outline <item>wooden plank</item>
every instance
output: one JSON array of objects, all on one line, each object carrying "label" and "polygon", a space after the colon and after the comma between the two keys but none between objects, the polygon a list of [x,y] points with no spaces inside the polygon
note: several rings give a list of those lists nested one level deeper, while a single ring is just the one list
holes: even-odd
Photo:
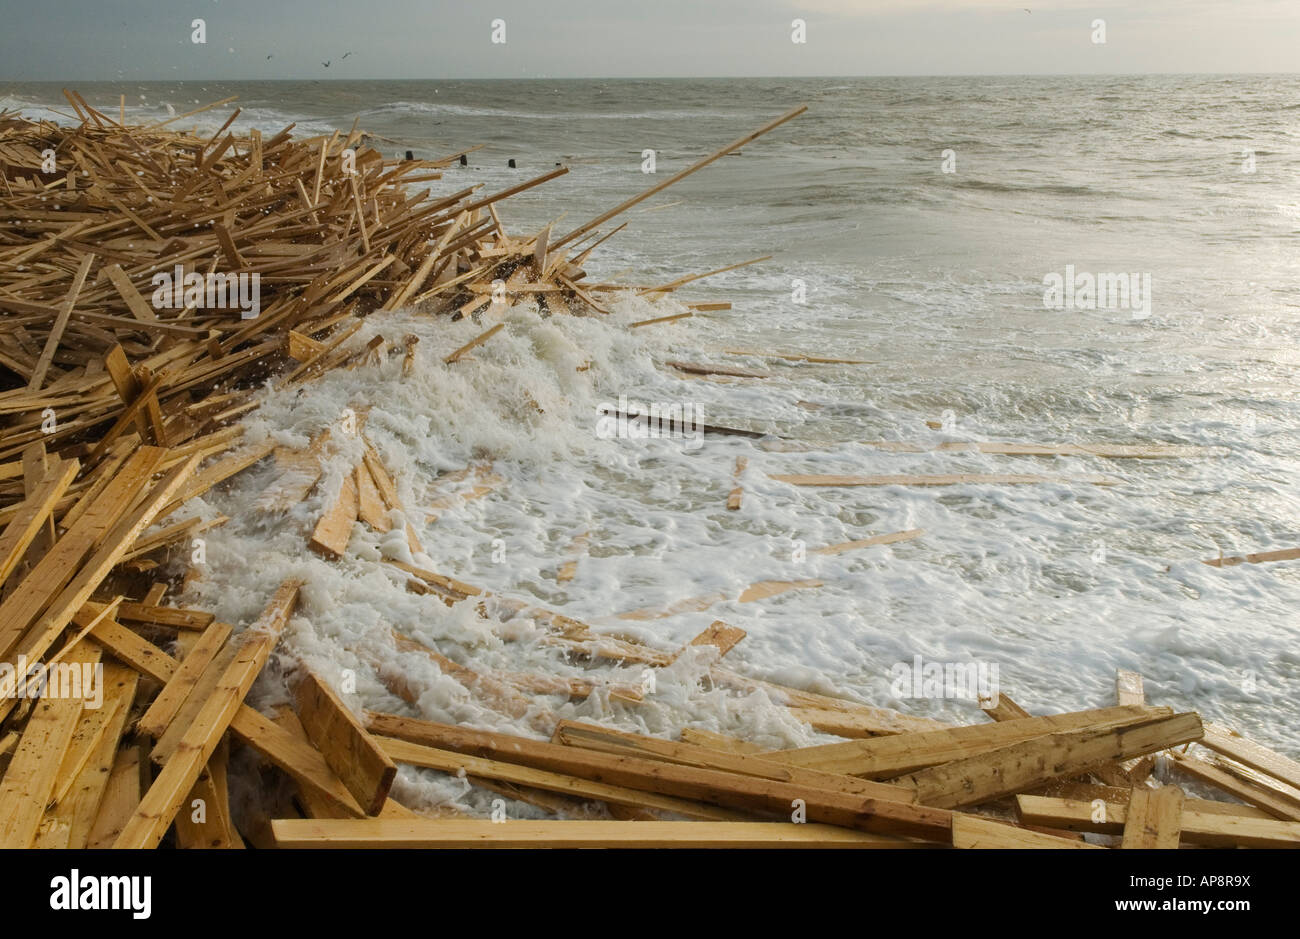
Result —
[{"label": "wooden plank", "polygon": [[146,761],[139,746],[127,746],[118,751],[98,810],[87,837],[87,847],[94,849],[111,848],[139,804],[143,790],[142,781],[143,765]]},{"label": "wooden plank", "polygon": [[736,821],[748,818],[748,814],[697,802],[526,766],[433,748],[389,737],[378,737],[378,741],[388,755],[397,762],[438,770],[455,776],[463,770],[471,780],[492,780],[582,799],[600,801],[611,805],[667,811],[690,819],[720,821]]},{"label": "wooden plank", "polygon": [[396,765],[374,741],[334,691],[308,670],[300,680],[296,690],[297,711],[304,729],[329,766],[340,778],[368,815],[377,815],[383,806],[396,774]]},{"label": "wooden plank", "polygon": [[51,325],[50,332],[45,345],[33,369],[33,373],[27,385],[27,390],[38,391],[43,384],[54,355],[58,349],[71,314],[90,269],[95,259],[95,255],[89,253],[84,255],[74,275],[72,286],[60,306],[57,314]]},{"label": "wooden plank", "polygon": [[897,780],[916,787],[918,803],[946,808],[977,804],[1033,788],[1055,778],[1075,776],[1099,766],[1161,750],[1201,738],[1203,730],[1199,716],[1190,712],[1145,724],[1113,730],[1086,730],[1049,734],[917,772]]},{"label": "wooden plank", "polygon": [[985,714],[995,721],[1004,721],[1022,719],[1032,716],[1004,693],[999,692],[996,704],[991,707],[981,707]]},{"label": "wooden plank", "polygon": [[1274,818],[1291,821],[1300,821],[1300,801],[1287,798],[1285,793],[1270,789],[1239,778],[1221,767],[1195,757],[1172,751],[1169,755],[1173,766],[1194,779],[1215,787],[1258,808]]},{"label": "wooden plank", "polygon": [[310,547],[315,551],[329,558],[336,559],[344,555],[359,511],[359,503],[354,474],[349,474],[344,477],[338,497],[325,511],[314,530],[310,540]]},{"label": "wooden plank", "polygon": [[484,343],[504,327],[505,323],[501,322],[494,325],[473,339],[444,358],[444,363],[451,364],[457,361],[464,355],[471,350]]},{"label": "wooden plank", "polygon": [[[746,630],[731,626],[722,621],[718,620],[692,639],[687,646],[710,646],[717,649],[719,658],[725,655],[747,636]],[[674,660],[682,653],[678,652]]]},{"label": "wooden plank", "polygon": [[680,730],[680,738],[684,743],[742,754],[759,754],[765,752],[763,747],[740,738],[733,737],[700,728],[687,727]]},{"label": "wooden plank", "polygon": [[[57,774],[70,744],[84,705],[83,699],[72,697],[60,698],[47,696],[38,701],[8,768],[0,782],[0,848],[9,849],[30,847],[57,786]],[[68,664],[77,667],[98,662],[98,652],[81,645],[68,656]]]},{"label": "wooden plank", "polygon": [[1184,798],[1182,790],[1175,786],[1165,786],[1155,790],[1144,787],[1133,787],[1127,806],[1127,812],[1121,848],[1126,849],[1177,849],[1179,845]]},{"label": "wooden plank", "polygon": [[747,458],[743,456],[738,456],[736,462],[733,475],[737,485],[730,491],[726,505],[727,509],[733,511],[739,510],[742,506],[743,494],[743,489],[740,484],[740,476],[745,471],[747,464]]},{"label": "wooden plank", "polygon": [[1211,723],[1206,725],[1204,738],[1201,744],[1228,758],[1272,777],[1294,788],[1300,789],[1300,763],[1276,753],[1237,734],[1230,729],[1221,725]]},{"label": "wooden plank", "polygon": [[563,719],[558,725],[553,737],[555,742],[599,752],[647,758],[683,765],[712,769],[818,788],[859,794],[867,797],[910,802],[914,795],[904,787],[871,782],[846,775],[792,765],[771,759],[767,754],[748,755],[710,749]]},{"label": "wooden plank", "polygon": [[1056,837],[979,816],[957,813],[953,819],[953,847],[964,849],[1080,849],[1099,848],[1100,846],[1063,837]]},{"label": "wooden plank", "polygon": [[226,770],[229,744],[223,739],[200,774],[183,807],[176,817],[175,826],[178,847],[196,849],[235,849],[244,847],[244,842],[235,828],[230,809]]},{"label": "wooden plank", "polygon": [[1261,563],[1300,559],[1300,548],[1290,548],[1249,554],[1244,556],[1222,557],[1202,561],[1206,565],[1217,567],[1229,567],[1239,565],[1243,563]]},{"label": "wooden plank", "polygon": [[[162,506],[180,486],[192,471],[198,460],[194,457],[172,470],[131,508],[105,538],[103,543],[86,562],[65,589],[54,600],[16,647],[18,652],[33,660],[43,656],[80,608],[138,536],[149,524]],[[8,713],[12,702],[0,702],[0,717]]]},{"label": "wooden plank", "polygon": [[1117,480],[1101,476],[1054,477],[1031,474],[983,474],[964,473],[958,474],[914,475],[859,475],[785,474],[769,474],[769,478],[799,486],[829,487],[884,486],[941,486],[971,484],[983,485],[1056,483],[1061,484],[1084,483],[1098,485],[1115,485]]},{"label": "wooden plank", "polygon": [[803,113],[808,107],[799,106],[705,157],[677,173],[576,228],[552,243],[551,250],[556,251],[612,218],[715,161],[730,152],[739,149],[766,133]]},{"label": "wooden plank", "polygon": [[1145,703],[1145,697],[1143,689],[1143,682],[1141,674],[1137,672],[1119,669],[1116,675],[1116,684],[1117,700],[1120,705],[1141,705]]},{"label": "wooden plank", "polygon": [[268,604],[258,621],[242,635],[238,655],[223,675],[217,690],[208,700],[185,734],[177,751],[166,763],[113,846],[123,848],[157,846],[220,740],[276,643],[297,600],[300,582],[290,581],[282,585]]},{"label": "wooden plank", "polygon": [[77,521],[24,578],[13,593],[0,604],[0,660],[9,660],[20,638],[39,614],[84,566],[86,557],[120,518],[125,510],[138,496],[161,461],[162,451],[152,448],[144,448],[136,452],[93,501]]},{"label": "wooden plank", "polygon": [[794,765],[869,778],[888,778],[921,769],[971,757],[1047,734],[1090,729],[1106,729],[1147,722],[1173,713],[1168,709],[1159,710],[1142,707],[1114,707],[1015,720],[864,739],[772,752],[768,758]]},{"label": "wooden plank", "polygon": [[109,281],[125,303],[133,316],[142,323],[152,324],[158,322],[157,316],[132,283],[119,264],[111,264],[104,269]]},{"label": "wooden plank", "polygon": [[162,689],[140,719],[137,726],[139,731],[156,739],[161,737],[193,690],[201,675],[233,632],[233,627],[223,623],[212,623],[200,636],[178,667],[174,670]]},{"label": "wooden plank", "polygon": [[823,822],[870,831],[917,837],[947,843],[951,837],[950,812],[914,805],[702,768],[587,751],[500,734],[477,731],[389,715],[369,713],[365,724],[373,732],[437,748],[573,775],[579,775],[612,784],[744,810],[757,810],[789,817],[792,807],[802,804],[809,822]]},{"label": "wooden plank", "polygon": [[385,503],[370,471],[365,462],[360,461],[354,471],[356,488],[358,495],[358,518],[377,532],[385,533],[391,530],[392,526]]},{"label": "wooden plank", "polygon": [[922,847],[919,843],[822,825],[757,822],[592,821],[569,820],[513,820],[502,823],[476,819],[353,820],[276,819],[272,824],[276,845],[283,848],[570,848],[684,848],[688,849],[789,848],[889,849]]},{"label": "wooden plank", "polygon": [[282,717],[286,726],[279,726],[257,711],[245,705],[237,711],[230,725],[231,732],[256,750],[271,763],[289,775],[309,797],[312,807],[328,812],[327,818],[364,818],[365,813],[341,781],[328,766],[323,757],[310,743],[293,713],[287,709]]},{"label": "wooden plank", "polygon": [[924,534],[924,529],[913,529],[874,536],[864,539],[831,545],[811,550],[809,553],[817,555],[837,555],[846,551],[870,546],[891,544],[913,540]]},{"label": "wooden plank", "polygon": [[63,461],[54,461],[35,490],[20,504],[19,508],[0,537],[0,583],[6,581],[23,559],[26,551],[48,523],[56,506],[79,471],[81,465],[75,460]]},{"label": "wooden plank", "polygon": [[[1181,820],[1181,839],[1184,843],[1217,847],[1244,847],[1271,848],[1300,846],[1300,823],[1196,811],[1184,808]],[[1119,834],[1126,828],[1129,806],[1122,803],[1105,803],[1105,812],[1098,812],[1093,803],[1022,794],[1016,797],[1020,817],[1024,822],[1072,830]]]},{"label": "wooden plank", "polygon": [[48,822],[52,826],[38,837],[37,847],[82,849],[88,846],[91,831],[109,786],[112,771],[139,678],[133,670],[109,663],[104,668],[105,698],[103,710],[110,716],[80,771],[43,826]]}]

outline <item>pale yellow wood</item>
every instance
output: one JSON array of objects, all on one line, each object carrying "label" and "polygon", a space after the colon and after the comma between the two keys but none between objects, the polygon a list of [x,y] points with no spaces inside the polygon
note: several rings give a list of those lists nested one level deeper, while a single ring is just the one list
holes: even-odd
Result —
[{"label": "pale yellow wood", "polygon": [[920,804],[948,808],[978,804],[1032,788],[1055,778],[1074,776],[1102,765],[1157,751],[1198,739],[1204,733],[1199,716],[1189,712],[1138,726],[1111,730],[1084,730],[1049,734],[920,771],[898,779],[899,783],[914,786]]},{"label": "pale yellow wood", "polygon": [[1155,790],[1144,787],[1134,787],[1127,805],[1127,813],[1121,847],[1125,849],[1177,849],[1179,845],[1184,799],[1182,790],[1174,786],[1165,786]]},{"label": "pale yellow wood", "polygon": [[[1300,847],[1300,822],[1272,820],[1183,809],[1181,839],[1185,843],[1218,847]],[[1129,807],[1122,803],[1104,803],[1104,809],[1089,802],[1074,801],[1022,794],[1016,797],[1020,817],[1027,823],[1084,831],[1118,834],[1123,831],[1127,822]]]},{"label": "pale yellow wood", "polygon": [[1063,837],[1057,837],[1029,830],[991,819],[955,812],[953,820],[953,847],[964,849],[1088,849],[1101,847]]},{"label": "pale yellow wood", "polygon": [[925,847],[920,843],[824,825],[775,822],[719,822],[528,820],[510,820],[503,823],[475,819],[349,820],[276,819],[272,822],[276,843],[283,848],[603,848],[790,848],[889,849]]}]

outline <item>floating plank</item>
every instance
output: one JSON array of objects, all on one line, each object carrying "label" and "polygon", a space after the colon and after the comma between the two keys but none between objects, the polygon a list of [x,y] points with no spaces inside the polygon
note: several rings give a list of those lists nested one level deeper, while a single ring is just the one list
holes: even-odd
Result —
[{"label": "floating plank", "polygon": [[856,364],[861,365],[873,363],[863,360],[824,357],[795,353],[787,353],[769,352],[747,349],[737,349],[730,348],[721,350],[727,354],[768,358],[776,358],[791,361],[818,364]]},{"label": "floating plank", "polygon": [[634,322],[629,324],[629,328],[638,328],[659,323],[670,322],[692,317],[695,312],[686,312],[682,313],[653,318]]},{"label": "floating plank", "polygon": [[735,469],[733,475],[737,484],[730,492],[726,504],[727,509],[733,511],[739,510],[742,506],[743,490],[739,482],[739,478],[746,468],[747,464],[747,458],[743,456],[738,456],[736,462]]},{"label": "floating plank", "polygon": [[498,332],[505,327],[505,323],[497,323],[473,339],[444,358],[445,364],[451,364],[456,362],[468,352],[485,342]]},{"label": "floating plank", "polygon": [[848,542],[831,545],[811,550],[809,553],[819,555],[836,555],[847,551],[869,546],[890,544],[914,540],[924,534],[924,529],[914,529],[885,534]]},{"label": "floating plank", "polygon": [[[1039,444],[1028,443],[948,441],[933,447],[901,441],[874,440],[861,442],[866,446],[893,452],[974,452],[995,455],[1058,457],[1063,456],[1097,457],[1115,459],[1159,459],[1200,457],[1225,452],[1221,449],[1167,444],[1116,445],[1112,444]],[[934,429],[941,429],[941,425],[927,422]]]},{"label": "floating plank", "polygon": [[689,362],[678,360],[666,360],[664,364],[681,372],[694,375],[703,375],[707,376],[718,375],[728,377],[755,378],[767,378],[772,377],[771,373],[762,371],[731,366]]},{"label": "floating plank", "polygon": [[865,475],[771,474],[770,478],[798,486],[831,487],[884,486],[941,486],[971,484],[988,485],[1012,484],[1083,483],[1097,485],[1115,485],[1118,481],[1107,477],[1097,476],[1053,477],[1030,474],[964,474],[911,475]]},{"label": "floating plank", "polygon": [[1134,787],[1127,805],[1127,812],[1121,848],[1126,849],[1177,849],[1179,845],[1184,798],[1182,790],[1175,786],[1164,786],[1156,790],[1143,787]]},{"label": "floating plank", "polygon": [[340,558],[345,554],[359,510],[359,500],[354,473],[344,477],[338,496],[321,517],[312,534],[309,544],[314,551],[332,559]]},{"label": "floating plank", "polygon": [[917,772],[897,780],[916,787],[918,803],[946,808],[973,805],[1033,788],[1055,778],[1075,776],[1099,766],[1161,750],[1201,738],[1203,730],[1199,716],[1189,712],[1149,723],[1115,730],[1087,730],[1049,734],[1005,747]]},{"label": "floating plank", "polygon": [[1227,567],[1234,566],[1244,563],[1260,563],[1300,559],[1300,548],[1291,548],[1250,554],[1243,556],[1223,557],[1202,561],[1207,565],[1217,567]]},{"label": "floating plank", "polygon": [[578,567],[578,556],[585,553],[591,532],[585,531],[574,538],[568,549],[568,553],[575,556],[563,564],[559,570],[556,577],[557,583],[569,583],[575,578]]},{"label": "floating plank", "polygon": [[824,825],[763,822],[698,822],[646,821],[512,820],[502,823],[475,819],[353,820],[276,819],[272,824],[276,845],[283,848],[561,848],[683,848],[687,849],[788,848],[919,848],[923,846],[915,842]]},{"label": "floating plank", "polygon": [[[1243,847],[1272,848],[1300,846],[1300,823],[1196,811],[1184,808],[1181,819],[1181,839],[1184,843],[1217,847]],[[1130,808],[1122,803],[1105,803],[1105,812],[1098,812],[1093,803],[1022,794],[1015,797],[1020,816],[1023,822],[1071,830],[1118,834],[1125,829]]]},{"label": "floating plank", "polygon": [[953,817],[953,847],[963,849],[1080,849],[1099,848],[1100,846],[1063,837],[1056,837],[980,816],[958,813]]},{"label": "floating plank", "polygon": [[396,765],[373,740],[334,691],[308,670],[299,681],[296,691],[297,711],[305,732],[330,766],[369,815],[377,815],[383,806],[396,775]]},{"label": "floating plank", "polygon": [[156,847],[171,824],[185,797],[194,785],[275,645],[297,600],[300,583],[291,581],[281,586],[267,606],[258,621],[243,634],[237,656],[224,673],[216,691],[205,703],[191,726],[187,729],[176,752],[166,763],[115,843],[116,848]]},{"label": "floating plank", "polygon": [[719,658],[724,656],[742,640],[748,635],[745,630],[731,626],[720,620],[713,623],[689,642],[687,646],[710,646],[717,649]]}]

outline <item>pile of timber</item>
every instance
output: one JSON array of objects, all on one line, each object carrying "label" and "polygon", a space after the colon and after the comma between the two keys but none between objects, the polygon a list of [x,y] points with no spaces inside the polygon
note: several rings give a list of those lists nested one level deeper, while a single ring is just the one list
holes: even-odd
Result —
[{"label": "pile of timber", "polygon": [[[68,93],[78,123],[63,126],[0,113],[0,625],[0,847],[557,846],[813,847],[1294,845],[1300,837],[1300,766],[1195,715],[1149,706],[1126,678],[1117,707],[1032,717],[1004,697],[973,724],[957,726],[752,678],[720,664],[746,633],[719,620],[682,648],[666,650],[402,561],[383,561],[408,587],[505,627],[517,615],[533,620],[568,661],[624,670],[619,680],[476,669],[395,631],[394,650],[431,660],[488,711],[532,728],[527,737],[391,714],[356,714],[330,682],[301,665],[288,672],[292,706],[264,714],[245,701],[298,607],[301,583],[284,582],[256,621],[240,629],[169,601],[165,554],[216,523],[185,516],[185,503],[273,454],[272,445],[243,446],[238,420],[258,405],[250,390],[268,378],[286,388],[391,352],[412,369],[414,341],[388,351],[379,340],[358,351],[347,342],[368,312],[409,306],[451,319],[491,319],[496,295],[534,299],[541,313],[603,313],[599,295],[615,285],[583,284],[581,241],[614,216],[803,111],[796,109],[561,237],[506,235],[496,204],[565,171],[561,169],[486,197],[471,186],[443,197],[413,190],[454,160],[389,162],[362,144],[359,131],[305,139],[228,133],[238,110],[210,137],[167,128],[196,112],[150,126],[129,126]],[[779,751],[692,726],[667,739],[559,719],[554,703],[603,693],[633,708],[646,697],[646,672],[670,667],[683,655],[706,656],[709,688],[765,697],[830,742]],[[356,522],[385,531],[406,513],[387,469],[370,443],[310,534],[309,548],[330,559],[341,556]],[[399,765],[454,777],[503,799],[501,819],[472,818],[456,805],[402,805],[391,795]],[[152,278],[179,269],[180,275],[257,274],[261,286],[257,316],[183,294],[159,304]],[[324,428],[304,451],[274,451],[283,476],[258,508],[282,512],[315,489],[332,428]],[[430,504],[430,517],[500,484],[487,467],[468,468],[468,489]],[[231,803],[230,774],[253,765],[263,798]],[[820,581],[758,582],[738,602],[755,601]],[[818,549],[830,554],[918,537],[910,530]],[[378,677],[415,712],[418,699],[400,675],[376,666]],[[501,329],[499,321],[444,360],[454,364]],[[1179,775],[1217,798],[1188,798],[1173,781]],[[698,276],[636,289],[660,297]],[[103,679],[93,700],[82,683],[98,669]],[[674,611],[630,611],[618,619],[646,619]],[[521,803],[545,818],[509,817]],[[556,580],[572,580],[578,561],[568,561]],[[406,530],[413,556],[423,554],[415,530]],[[688,601],[701,610],[726,596]]]}]

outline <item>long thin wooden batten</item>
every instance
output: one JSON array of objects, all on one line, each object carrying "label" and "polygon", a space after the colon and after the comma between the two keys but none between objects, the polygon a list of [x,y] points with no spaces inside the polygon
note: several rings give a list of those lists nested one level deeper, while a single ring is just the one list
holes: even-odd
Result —
[{"label": "long thin wooden batten", "polygon": [[752,132],[736,140],[650,188],[578,227],[550,244],[550,250],[555,251],[607,221],[708,165],[730,152],[737,150],[761,136],[807,111],[807,105],[800,105]]}]

